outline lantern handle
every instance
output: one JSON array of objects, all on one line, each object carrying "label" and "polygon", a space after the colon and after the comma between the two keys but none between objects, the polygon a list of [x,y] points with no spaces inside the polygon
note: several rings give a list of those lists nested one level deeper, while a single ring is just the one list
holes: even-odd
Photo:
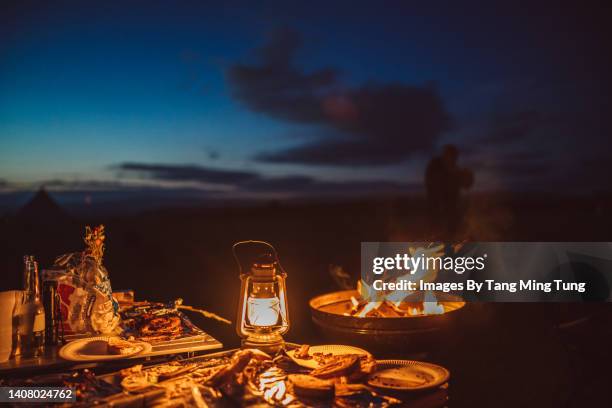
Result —
[{"label": "lantern handle", "polygon": [[238,246],[246,244],[261,244],[267,247],[272,250],[273,255],[283,275],[287,275],[281,263],[277,252],[274,246],[266,241],[256,240],[245,240],[243,241],[239,241],[233,244],[232,249],[232,253],[235,260],[239,268],[240,273],[242,276],[243,272],[242,265],[237,254],[236,249]]}]

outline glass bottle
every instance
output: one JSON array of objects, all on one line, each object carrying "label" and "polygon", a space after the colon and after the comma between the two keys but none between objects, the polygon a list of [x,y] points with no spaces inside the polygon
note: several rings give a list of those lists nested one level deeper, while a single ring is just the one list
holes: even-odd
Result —
[{"label": "glass bottle", "polygon": [[16,309],[14,319],[17,329],[14,356],[35,357],[41,356],[44,350],[45,332],[45,311],[41,299],[40,281],[38,271],[38,264],[32,255],[26,255],[24,258],[24,270],[23,274],[24,286],[21,304]]},{"label": "glass bottle", "polygon": [[57,291],[58,285],[58,281],[47,277],[45,280],[45,271],[43,271],[43,284],[42,282],[43,292],[42,296],[45,313],[45,345],[58,345],[60,342],[60,326],[62,323],[61,318],[59,296]]}]

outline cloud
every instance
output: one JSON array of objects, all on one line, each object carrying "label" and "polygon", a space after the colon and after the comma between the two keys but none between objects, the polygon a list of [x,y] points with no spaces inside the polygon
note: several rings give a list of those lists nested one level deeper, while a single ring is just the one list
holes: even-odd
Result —
[{"label": "cloud", "polygon": [[48,189],[71,190],[79,191],[80,190],[96,190],[105,191],[129,189],[133,188],[133,187],[116,180],[81,180],[59,179],[50,179],[36,182],[35,185]]},{"label": "cloud", "polygon": [[306,176],[286,176],[259,180],[248,183],[242,186],[244,190],[255,192],[282,193],[296,193],[313,196],[320,195],[370,194],[389,193],[405,193],[421,186],[388,181],[373,180],[371,181],[324,181]]},{"label": "cloud", "polygon": [[159,180],[172,181],[192,181],[208,183],[229,184],[237,184],[256,179],[260,177],[257,173],[247,171],[229,170],[211,168],[194,165],[177,165],[155,164],[131,163],[122,163],[116,167],[118,170],[136,173],[140,174],[145,177]]},{"label": "cloud", "polygon": [[321,123],[325,121],[326,117],[321,105],[321,93],[327,90],[336,83],[337,74],[334,70],[328,69],[320,70],[309,74],[303,73],[293,67],[292,62],[293,54],[301,43],[299,35],[291,30],[284,29],[276,31],[271,35],[269,43],[260,49],[258,53],[263,62],[262,65],[253,66],[240,64],[235,64],[227,69],[226,76],[231,86],[233,95],[238,100],[254,111],[267,114],[273,117],[294,122],[307,123]]},{"label": "cloud", "polygon": [[14,188],[14,186],[6,180],[4,179],[0,179],[0,194],[3,193],[12,191]]},{"label": "cloud", "polygon": [[135,163],[123,163],[115,167],[125,172],[133,172],[144,178],[150,180],[183,182],[188,181],[195,181],[207,184],[223,183],[232,185],[235,189],[230,190],[229,194],[252,193],[287,194],[294,195],[353,195],[383,193],[404,193],[418,188],[418,186],[395,182],[377,180],[365,181],[326,181],[303,175],[295,175],[272,177],[266,177],[256,172],[246,172],[222,170],[193,165],[191,166]]},{"label": "cloud", "polygon": [[524,178],[527,179],[533,179],[533,175],[536,174],[540,177],[551,174],[553,168],[550,162],[544,161],[515,161],[502,156],[493,161],[479,162],[473,163],[473,165],[478,171],[482,170],[492,172],[503,175],[510,179]]},{"label": "cloud", "polygon": [[498,144],[504,144],[512,142],[520,142],[533,135],[533,132],[540,130],[548,121],[542,112],[535,110],[520,110],[496,115],[492,122],[488,133],[482,140],[486,142]]},{"label": "cloud", "polygon": [[306,73],[297,68],[294,63],[294,56],[301,43],[299,34],[286,29],[274,33],[267,44],[258,51],[259,64],[236,64],[226,69],[226,76],[234,98],[253,111],[293,123],[318,125],[321,135],[314,142],[282,151],[261,153],[255,157],[260,161],[279,163],[296,163],[316,165],[378,165],[400,163],[416,152],[430,152],[436,145],[441,135],[451,128],[451,119],[434,84],[418,86],[397,83],[387,84],[371,83],[360,87],[346,88],[339,83],[337,70],[328,68]]}]

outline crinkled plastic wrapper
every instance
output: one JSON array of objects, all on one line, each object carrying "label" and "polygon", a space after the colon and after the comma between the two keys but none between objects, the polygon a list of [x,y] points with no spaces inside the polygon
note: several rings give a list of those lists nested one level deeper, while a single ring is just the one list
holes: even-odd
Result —
[{"label": "crinkled plastic wrapper", "polygon": [[106,268],[94,258],[84,253],[70,253],[57,258],[52,269],[45,271],[44,280],[52,280],[57,281],[57,289],[60,299],[60,309],[64,334],[109,334],[119,331],[120,317],[118,311],[120,307],[113,297],[110,281]]}]

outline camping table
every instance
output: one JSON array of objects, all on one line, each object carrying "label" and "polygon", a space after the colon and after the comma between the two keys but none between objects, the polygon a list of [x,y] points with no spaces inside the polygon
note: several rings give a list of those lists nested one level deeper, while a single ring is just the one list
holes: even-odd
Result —
[{"label": "camping table", "polygon": [[32,375],[71,371],[79,369],[92,368],[97,372],[101,370],[107,371],[133,365],[143,361],[152,362],[160,362],[180,355],[184,357],[191,357],[206,351],[222,348],[223,344],[207,334],[202,334],[160,343],[154,345],[151,352],[124,359],[100,361],[75,362],[62,359],[58,354],[60,346],[47,346],[43,355],[39,357],[23,358],[16,358],[0,363],[0,379],[4,378],[25,377]]}]

